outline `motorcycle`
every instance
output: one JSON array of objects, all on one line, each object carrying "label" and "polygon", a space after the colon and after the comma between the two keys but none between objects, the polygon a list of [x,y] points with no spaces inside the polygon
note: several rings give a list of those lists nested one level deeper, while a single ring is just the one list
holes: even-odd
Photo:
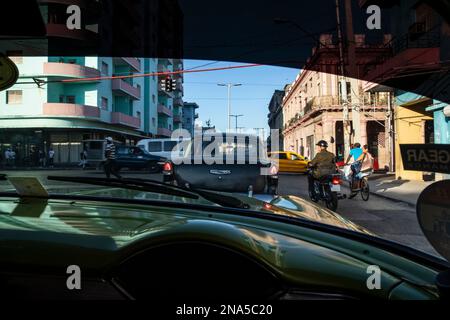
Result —
[{"label": "motorcycle", "polygon": [[[309,187],[309,196],[312,201],[315,202],[323,201],[328,209],[336,212],[338,205],[338,199],[346,199],[346,196],[340,194],[341,188],[341,174],[337,173],[333,174],[327,175],[318,179],[313,178],[313,187],[311,191]],[[313,176],[312,168],[308,168],[308,175]]]}]

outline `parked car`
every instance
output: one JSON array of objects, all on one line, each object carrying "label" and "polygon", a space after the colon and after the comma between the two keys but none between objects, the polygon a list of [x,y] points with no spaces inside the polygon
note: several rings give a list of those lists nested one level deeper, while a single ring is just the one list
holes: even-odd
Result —
[{"label": "parked car", "polygon": [[152,173],[161,172],[163,166],[167,159],[163,157],[153,155],[142,149],[138,147],[134,146],[116,146],[116,158],[117,170],[120,170],[124,168],[127,168],[131,170],[139,169],[143,169],[147,171]]},{"label": "parked car", "polygon": [[[265,151],[261,149],[262,144],[259,137],[253,135],[239,134],[227,135],[223,133],[208,133],[203,135],[203,143],[195,143],[194,139],[188,142],[183,155],[165,164],[163,169],[164,181],[176,185],[228,192],[261,193],[276,194],[278,186],[278,172],[274,162],[270,161]],[[204,154],[216,142],[217,148],[222,151],[218,154]],[[221,136],[220,143],[216,140]]]},{"label": "parked car", "polygon": [[137,146],[144,150],[153,155],[162,157],[166,158],[170,160],[172,155],[172,151],[176,152],[176,148],[180,141],[186,141],[186,139],[179,140],[173,139],[145,139],[138,141]]},{"label": "parked car", "polygon": [[300,173],[306,173],[308,164],[310,162],[307,158],[300,155],[294,152],[286,151],[274,151],[269,153],[269,157],[278,159],[279,163],[279,172]]}]

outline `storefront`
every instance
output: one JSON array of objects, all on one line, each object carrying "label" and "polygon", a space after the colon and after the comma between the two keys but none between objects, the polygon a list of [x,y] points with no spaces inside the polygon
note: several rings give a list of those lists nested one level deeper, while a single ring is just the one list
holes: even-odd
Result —
[{"label": "storefront", "polygon": [[0,120],[0,165],[6,165],[5,156],[5,151],[8,149],[15,151],[15,157],[14,162],[7,164],[18,167],[39,167],[45,165],[48,153],[51,147],[55,152],[54,157],[54,165],[74,165],[80,162],[80,154],[83,150],[83,141],[93,139],[103,139],[107,136],[111,136],[115,140],[130,145],[134,145],[141,139],[145,137],[125,128],[118,128],[111,125],[100,125],[93,127],[92,122],[80,120],[80,121],[69,121],[57,119],[47,119],[46,124],[44,119],[13,119],[3,120]]}]

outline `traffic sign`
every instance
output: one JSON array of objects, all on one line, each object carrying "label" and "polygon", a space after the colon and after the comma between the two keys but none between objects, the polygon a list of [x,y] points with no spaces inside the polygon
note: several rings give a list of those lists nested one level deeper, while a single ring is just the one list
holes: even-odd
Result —
[{"label": "traffic sign", "polygon": [[432,172],[450,174],[450,144],[401,144],[400,146],[404,169],[407,170]]}]

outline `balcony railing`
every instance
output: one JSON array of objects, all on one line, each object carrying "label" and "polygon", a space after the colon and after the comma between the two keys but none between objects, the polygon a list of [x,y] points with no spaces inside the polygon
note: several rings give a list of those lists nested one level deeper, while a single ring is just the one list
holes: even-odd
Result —
[{"label": "balcony railing", "polygon": [[181,117],[180,115],[174,115],[173,117],[173,121],[174,123],[178,123],[182,122]]},{"label": "balcony railing", "polygon": [[112,112],[111,115],[111,123],[114,124],[118,124],[134,128],[140,128],[140,120],[139,118],[127,115],[120,112]]},{"label": "balcony railing", "polygon": [[165,128],[159,127],[157,130],[157,135],[160,136],[167,137],[171,137],[172,131],[172,130]]},{"label": "balcony railing", "polygon": [[100,109],[97,107],[85,105],[65,103],[44,103],[43,108],[43,115],[48,116],[71,117],[94,118],[100,118]]},{"label": "balcony railing", "polygon": [[183,100],[180,98],[175,98],[173,102],[174,106],[183,106]]},{"label": "balcony railing", "polygon": [[127,65],[133,68],[136,72],[140,72],[141,70],[141,63],[139,59],[131,57],[118,57],[113,59],[115,64],[120,66],[123,65]]},{"label": "balcony railing", "polygon": [[66,25],[67,24],[50,23],[46,25],[47,36],[50,37],[63,38],[68,39],[79,40],[87,42],[91,42],[96,40],[98,38],[98,34],[92,31],[85,29],[77,30],[79,29],[69,30]]},{"label": "balcony railing", "polygon": [[[73,78],[96,78],[100,76],[100,71],[96,69],[77,64],[68,63],[52,62],[47,62],[43,64],[43,74],[47,76],[51,76]],[[95,79],[94,79],[91,81],[100,81]]]},{"label": "balcony railing", "polygon": [[128,83],[122,79],[113,79],[112,82],[112,90],[121,95],[127,95],[134,99],[139,100],[141,96],[140,87],[135,87]]},{"label": "balcony railing", "polygon": [[170,117],[174,116],[173,115],[173,114],[172,110],[171,110],[165,106],[160,104],[159,106],[158,104],[157,110],[158,114],[164,115]]}]

